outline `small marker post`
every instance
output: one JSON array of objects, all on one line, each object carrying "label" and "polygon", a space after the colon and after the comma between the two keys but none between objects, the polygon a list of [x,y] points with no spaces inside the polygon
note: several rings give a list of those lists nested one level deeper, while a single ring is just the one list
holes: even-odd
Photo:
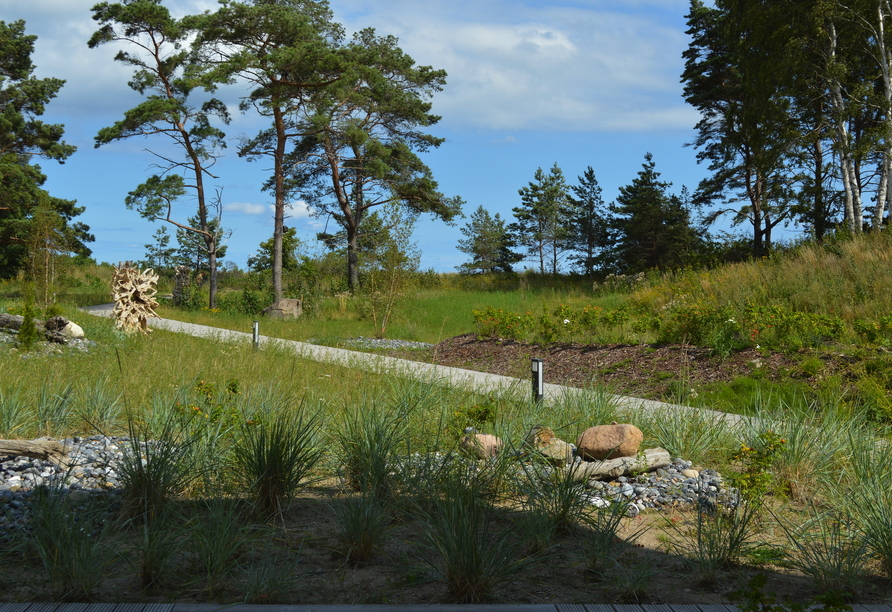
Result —
[{"label": "small marker post", "polygon": [[537,404],[541,403],[543,399],[543,393],[544,387],[543,380],[544,360],[536,358],[532,358],[531,361],[532,383],[533,400]]},{"label": "small marker post", "polygon": [[256,352],[259,348],[259,321],[255,320],[253,322],[253,347]]}]

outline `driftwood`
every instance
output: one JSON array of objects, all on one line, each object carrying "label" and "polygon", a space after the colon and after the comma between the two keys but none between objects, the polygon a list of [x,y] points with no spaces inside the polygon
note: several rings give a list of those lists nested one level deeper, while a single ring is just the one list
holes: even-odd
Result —
[{"label": "driftwood", "polygon": [[613,478],[630,475],[636,472],[646,472],[670,465],[671,459],[669,452],[662,448],[646,449],[636,457],[624,457],[599,461],[587,461],[564,468],[572,472],[574,479],[579,481],[586,480],[608,478]]},{"label": "driftwood", "polygon": [[67,449],[61,442],[53,438],[43,437],[29,441],[23,440],[0,440],[0,455],[24,456],[39,459],[51,461],[55,463],[60,463],[67,457]]},{"label": "driftwood", "polygon": [[158,276],[151,268],[141,272],[128,261],[115,268],[112,284],[112,294],[115,304],[113,312],[116,318],[116,328],[128,333],[138,332],[149,333],[147,318],[157,317],[154,311],[158,304],[155,298]]}]

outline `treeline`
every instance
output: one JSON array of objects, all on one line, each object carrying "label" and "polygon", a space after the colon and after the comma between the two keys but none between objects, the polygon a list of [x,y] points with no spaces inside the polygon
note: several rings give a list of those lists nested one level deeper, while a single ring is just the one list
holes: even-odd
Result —
[{"label": "treeline", "polygon": [[685,69],[682,78],[685,99],[701,113],[695,144],[700,161],[707,164],[712,175],[700,184],[693,196],[694,204],[716,206],[711,218],[727,213],[751,227],[754,255],[758,256],[771,249],[773,228],[790,222],[804,224],[818,241],[837,226],[854,235],[869,230],[878,231],[887,225],[892,168],[892,4],[886,0],[856,0],[844,3],[833,0],[716,0],[714,8],[692,0],[687,20],[690,45],[684,53]]},{"label": "treeline", "polygon": [[539,168],[530,183],[519,190],[521,204],[513,209],[513,222],[491,214],[482,206],[472,213],[470,220],[461,230],[465,238],[459,241],[458,249],[470,256],[470,260],[457,267],[462,273],[510,272],[519,261],[531,261],[541,274],[557,274],[568,270],[591,278],[617,274],[636,274],[654,269],[664,271],[686,267],[702,267],[746,258],[750,253],[747,239],[730,236],[718,241],[694,220],[690,195],[683,187],[678,195],[669,192],[671,184],[660,179],[652,155],[647,153],[642,168],[630,184],[621,188],[615,202],[605,203],[594,170],[589,166],[575,184],[568,184],[561,169],[555,164],[547,173]]},{"label": "treeline", "polygon": [[[461,212],[461,199],[445,197],[419,155],[444,141],[423,131],[440,119],[431,113],[431,97],[446,84],[446,71],[418,65],[398,47],[397,39],[365,28],[349,39],[324,0],[273,0],[223,1],[215,11],[175,18],[161,0],[129,0],[120,3],[100,2],[91,9],[98,28],[87,42],[91,48],[112,44],[121,49],[114,58],[134,70],[128,84],[143,99],[95,136],[96,147],[134,137],[148,137],[162,144],[154,152],[158,171],[126,195],[125,205],[148,219],[172,223],[193,252],[201,251],[209,269],[210,307],[215,307],[217,261],[227,233],[219,225],[222,191],[213,187],[215,162],[228,142],[223,129],[231,121],[227,104],[212,96],[221,87],[237,82],[249,86],[239,110],[261,116],[266,124],[257,134],[240,137],[238,155],[249,160],[265,160],[274,170],[262,188],[273,195],[275,212],[271,259],[271,278],[275,299],[282,298],[284,221],[289,203],[301,199],[321,215],[329,215],[343,230],[327,237],[344,247],[347,283],[352,290],[359,283],[359,227],[375,209],[393,206],[409,216],[427,213],[448,221]],[[17,179],[14,207],[0,200],[0,239],[24,244],[31,230],[33,212],[39,200],[47,201],[63,222],[82,211],[71,202],[54,200],[38,189],[44,178],[29,161],[35,156],[62,161],[75,150],[61,141],[62,125],[46,126],[36,119],[64,82],[58,79],[37,80],[30,76],[34,37],[24,35],[24,21],[0,26],[0,161],[1,199],[10,191],[7,184]],[[4,262],[5,247],[0,253],[0,274],[11,276],[21,267],[24,256]],[[59,224],[81,240],[75,246],[88,255],[86,226]],[[169,238],[156,234],[155,260],[169,260]],[[180,202],[187,195],[197,203],[191,211],[180,211]]]}]

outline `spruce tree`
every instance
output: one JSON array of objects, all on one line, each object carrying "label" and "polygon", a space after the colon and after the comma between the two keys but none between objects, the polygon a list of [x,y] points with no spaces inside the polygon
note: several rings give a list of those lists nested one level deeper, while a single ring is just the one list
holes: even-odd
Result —
[{"label": "spruce tree", "polygon": [[699,239],[690,222],[690,217],[681,199],[666,192],[672,184],[659,180],[660,174],[656,172],[652,154],[646,153],[643,167],[631,184],[620,188],[620,194],[611,208],[613,215],[611,225],[615,235],[616,244],[614,254],[618,271],[627,274],[632,274],[653,269],[665,270],[680,267],[688,261]]}]

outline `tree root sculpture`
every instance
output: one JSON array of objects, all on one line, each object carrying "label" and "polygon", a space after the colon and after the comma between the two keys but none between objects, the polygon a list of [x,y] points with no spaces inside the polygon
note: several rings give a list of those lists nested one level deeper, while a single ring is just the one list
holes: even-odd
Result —
[{"label": "tree root sculpture", "polygon": [[115,269],[112,285],[112,294],[115,302],[114,311],[116,319],[116,328],[120,329],[127,333],[141,332],[150,333],[147,323],[147,318],[158,317],[154,310],[159,305],[155,298],[158,275],[154,273],[152,269],[147,269],[141,272],[129,261],[118,265]]}]

